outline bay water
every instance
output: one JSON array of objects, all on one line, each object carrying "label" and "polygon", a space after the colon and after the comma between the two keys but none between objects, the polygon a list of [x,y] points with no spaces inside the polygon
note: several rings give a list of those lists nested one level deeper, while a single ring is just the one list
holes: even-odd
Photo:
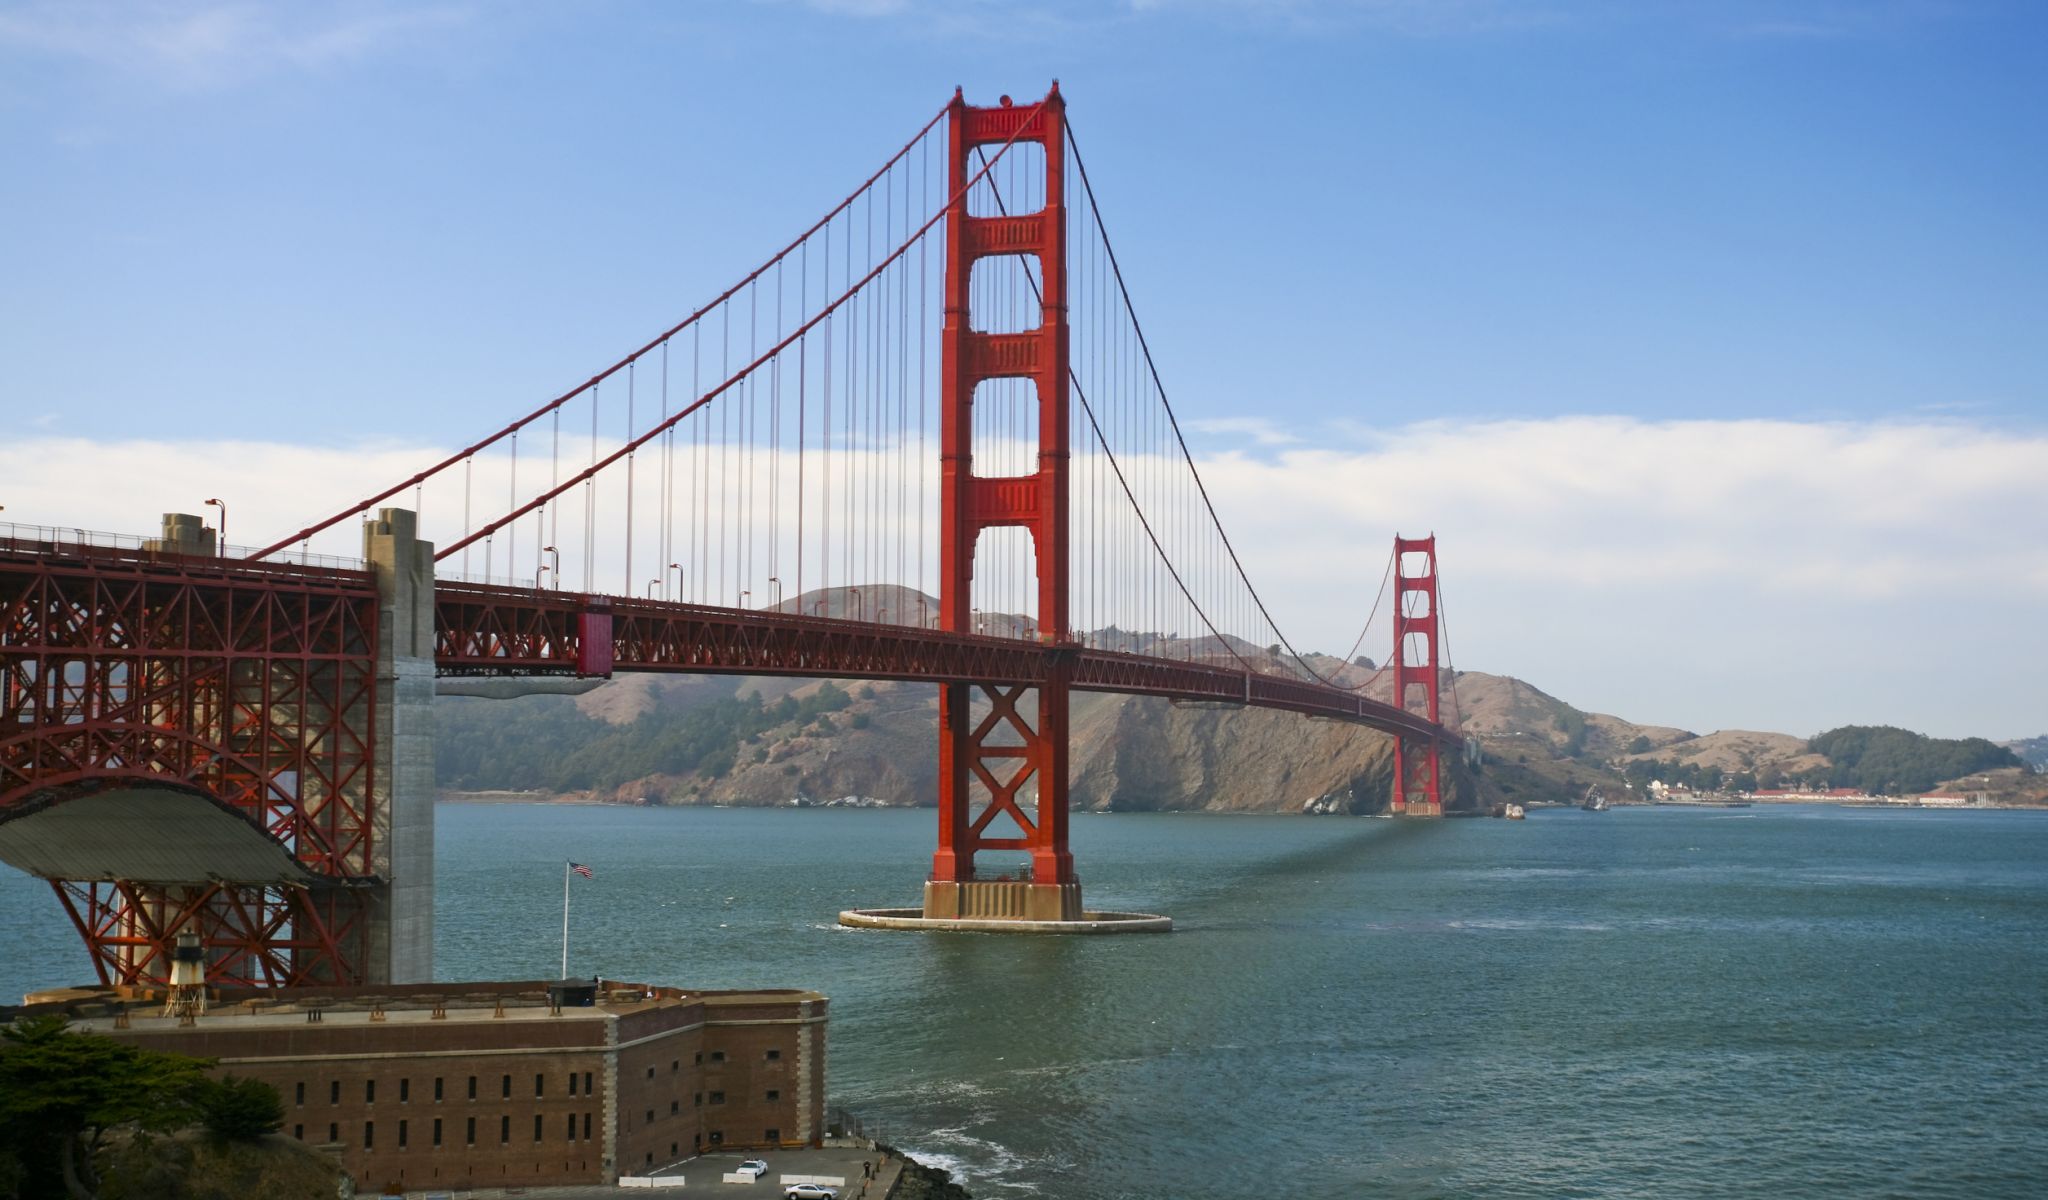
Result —
[{"label": "bay water", "polygon": [[[2048,1195],[2048,812],[1891,812],[1828,808],[1536,810],[1527,821],[1076,814],[1072,838],[1089,905],[1172,915],[1172,934],[1052,938],[852,931],[834,923],[842,907],[915,904],[935,829],[931,811],[442,805],[438,814],[437,970],[444,979],[551,978],[559,967],[563,860],[588,863],[595,878],[572,880],[571,973],[703,987],[801,986],[830,996],[829,1096],[885,1139],[956,1172],[977,1197],[1571,1196],[2028,1197]],[[88,962],[47,886],[0,867],[0,995],[89,979]]]}]

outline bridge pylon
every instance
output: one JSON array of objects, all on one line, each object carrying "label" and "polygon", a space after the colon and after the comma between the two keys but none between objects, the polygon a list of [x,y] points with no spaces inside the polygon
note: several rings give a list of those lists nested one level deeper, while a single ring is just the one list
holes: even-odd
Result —
[{"label": "bridge pylon", "polygon": [[[1414,712],[1413,689],[1420,689],[1428,721],[1440,725],[1440,689],[1439,656],[1440,632],[1438,578],[1435,536],[1420,538],[1395,537],[1394,707]],[[1442,816],[1440,745],[1434,738],[1423,743],[1400,737],[1396,742],[1390,810],[1397,815]]]},{"label": "bridge pylon", "polygon": [[[1067,304],[1064,103],[1055,84],[1042,104],[970,107],[956,91],[949,115],[943,334],[941,343],[940,628],[969,633],[975,550],[983,529],[1020,526],[1030,532],[1036,573],[1039,637],[1053,661],[1038,687],[952,683],[941,687],[938,844],[924,895],[924,917],[1072,921],[1082,917],[1080,890],[1068,847],[1069,581],[1069,341]],[[1038,468],[1029,475],[997,477],[976,475],[973,456],[974,402],[981,382],[1015,378],[1032,380],[1038,397]],[[1035,212],[978,216],[968,213],[969,157],[977,147],[1035,144],[1044,152],[1044,206]],[[976,261],[998,255],[1037,258],[1041,311],[1037,328],[1019,332],[977,332],[970,309],[970,282]],[[984,850],[1027,851],[1029,878],[979,879],[975,855]]]}]

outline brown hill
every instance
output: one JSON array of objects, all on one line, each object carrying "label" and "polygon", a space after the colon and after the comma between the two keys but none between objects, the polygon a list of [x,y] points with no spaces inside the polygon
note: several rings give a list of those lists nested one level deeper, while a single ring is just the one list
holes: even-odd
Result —
[{"label": "brown hill", "polygon": [[[1075,697],[1070,769],[1072,803],[1081,809],[1377,812],[1385,806],[1391,778],[1391,740],[1370,729],[1264,710],[1178,706],[1153,698],[1084,694]],[[1826,762],[1788,735],[1731,731],[1705,735],[1582,711],[1518,679],[1466,671],[1447,678],[1441,711],[1481,750],[1476,767],[1458,766],[1460,804],[1575,800],[1595,785],[1618,797],[1628,790],[1619,772],[1632,758],[1716,765],[1727,771],[1795,771]],[[928,684],[876,682],[846,685],[843,710],[789,720],[755,735],[712,771],[648,775],[577,798],[633,803],[768,805],[798,803],[935,804],[937,687]],[[757,696],[767,705],[819,696],[822,681],[764,677],[624,675],[575,699],[578,711],[616,727],[667,714],[678,718],[718,701]],[[1089,643],[1165,655],[1223,660],[1263,672],[1309,674],[1390,701],[1391,676],[1371,664],[1311,654],[1305,666],[1238,639],[1188,639],[1107,628],[1084,636]],[[929,621],[936,602],[909,589],[875,586],[806,593],[784,602],[782,608],[838,616],[873,615],[892,624]],[[1029,634],[1029,618],[982,614],[984,618]]]}]

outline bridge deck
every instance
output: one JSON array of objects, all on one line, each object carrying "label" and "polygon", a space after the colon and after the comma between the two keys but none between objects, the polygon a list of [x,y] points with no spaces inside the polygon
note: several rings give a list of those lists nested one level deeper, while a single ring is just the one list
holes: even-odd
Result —
[{"label": "bridge deck", "polygon": [[[624,671],[743,674],[1033,685],[1064,669],[1075,689],[1268,708],[1357,723],[1410,739],[1456,741],[1456,735],[1422,717],[1359,694],[1287,675],[1249,671],[1238,661],[1182,661],[1091,648],[830,617],[440,580],[436,586],[436,660],[443,674],[513,676],[589,674],[592,663],[583,655],[592,632],[609,624],[612,653],[597,674]],[[366,591],[375,586],[368,572],[240,558],[201,558],[141,549],[0,539],[0,562],[60,564],[65,572],[176,575],[191,584],[264,585]]]},{"label": "bridge deck", "polygon": [[1032,685],[1063,669],[1076,689],[1270,708],[1353,722],[1416,740],[1455,740],[1455,735],[1420,716],[1350,691],[1288,676],[1247,671],[1239,662],[1182,661],[1084,647],[792,613],[484,585],[442,582],[436,589],[437,661],[444,673],[463,675],[577,675],[586,638],[608,623],[614,652],[611,670],[775,675]]}]

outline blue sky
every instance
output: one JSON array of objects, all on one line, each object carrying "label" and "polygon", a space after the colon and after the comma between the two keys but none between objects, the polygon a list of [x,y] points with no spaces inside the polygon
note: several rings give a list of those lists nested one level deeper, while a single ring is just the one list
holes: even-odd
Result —
[{"label": "blue sky", "polygon": [[[1857,465],[1955,475],[2000,454],[2019,458],[1980,490],[1926,486],[1928,529],[2004,518],[2004,538],[1979,548],[1987,612],[1969,658],[2048,654],[2037,627],[2048,539],[2025,470],[2048,420],[2048,9],[1994,0],[1183,0],[1022,5],[912,0],[709,4],[0,4],[0,441],[53,463],[67,438],[163,444],[169,459],[223,438],[329,449],[450,446],[588,375],[736,278],[835,201],[964,84],[971,99],[1038,95],[1056,75],[1176,403],[1218,459],[1276,468],[1306,445],[1355,452],[1346,471],[1409,447],[1435,447],[1439,476],[1543,449],[1586,477],[1642,471],[1651,490],[1674,474],[1623,459],[1695,444],[1727,448],[1685,470],[1841,471],[1860,489],[1887,487]],[[1517,672],[1579,704],[1677,724],[1814,728],[1852,718],[2012,736],[2048,730],[2048,709],[2018,670],[1977,684],[1968,716],[1929,698],[1930,678],[1848,686],[1825,700],[1765,704],[1699,663],[1697,694],[1618,686],[1569,652],[1612,626],[1522,630],[1505,601],[1469,665]],[[1876,591],[1815,614],[1835,639],[1804,668],[1822,677],[1868,667],[1894,621],[1932,625],[1946,601],[1891,577]],[[1724,521],[1690,509],[1631,537],[1749,574],[1811,569],[1812,555],[1772,558],[1773,514]],[[138,484],[115,497],[25,491],[18,476],[8,518],[143,528],[176,497]],[[1852,501],[1818,528],[1807,503],[1797,543],[1900,548]],[[1734,643],[1770,596],[1715,592],[1707,609]],[[1478,547],[1491,518],[1445,493],[1432,513],[1371,509],[1391,521],[1465,520]],[[1348,642],[1349,618],[1302,607],[1307,642]],[[1560,557],[1598,531],[1598,508],[1559,520]],[[1828,461],[1773,459],[1805,430]],[[1494,591],[1559,586],[1503,571]],[[1456,447],[1427,435],[1431,421],[1464,430]]]}]

